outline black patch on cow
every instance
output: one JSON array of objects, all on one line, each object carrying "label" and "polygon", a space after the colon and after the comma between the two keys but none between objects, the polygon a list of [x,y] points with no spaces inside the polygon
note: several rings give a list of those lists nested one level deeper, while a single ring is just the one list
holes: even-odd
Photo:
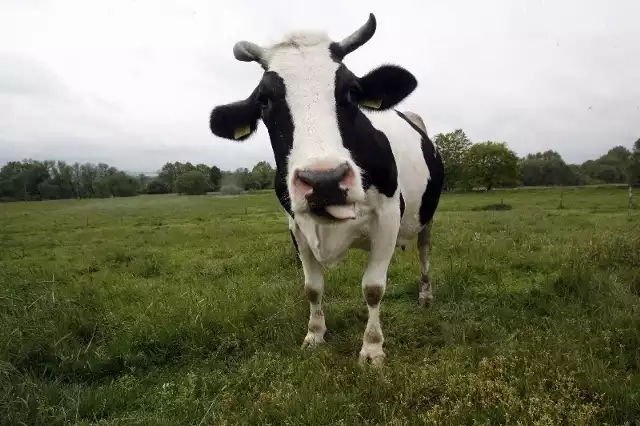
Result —
[{"label": "black patch on cow", "polygon": [[291,209],[291,205],[287,187],[286,182],[286,168],[281,168],[277,166],[274,181],[274,189],[277,197],[281,205],[286,212],[292,217],[294,217],[293,211]]},{"label": "black patch on cow", "polygon": [[416,125],[402,113],[396,110],[396,113],[402,118],[415,130],[421,135],[421,146],[424,158],[430,173],[431,178],[422,196],[421,203],[419,210],[419,219],[421,224],[424,225],[432,219],[438,205],[444,182],[444,167],[442,158],[425,131]]},{"label": "black patch on cow", "polygon": [[389,64],[385,64],[372,70],[357,80],[360,87],[361,101],[377,101],[381,104],[376,108],[372,108],[361,104],[362,108],[374,110],[385,110],[393,107],[403,100],[413,92],[417,86],[417,80],[410,72],[400,66]]},{"label": "black patch on cow", "polygon": [[366,190],[373,186],[382,194],[388,197],[393,197],[398,187],[398,176],[396,162],[388,139],[384,133],[376,129],[358,106],[357,101],[360,91],[358,79],[342,64],[336,72],[335,87],[336,110],[339,130],[342,136],[343,146],[348,149],[354,161],[362,170],[363,189]]},{"label": "black patch on cow", "polygon": [[[259,118],[263,121],[269,134],[277,168],[286,175],[286,159],[293,145],[293,122],[289,107],[286,101],[286,88],[283,80],[276,72],[268,71],[263,74],[262,79],[248,98],[240,101],[218,106],[212,110],[210,117],[210,130],[219,137],[243,141],[256,131]],[[251,133],[235,139],[234,134],[237,129],[249,125]]]},{"label": "black patch on cow", "polygon": [[405,209],[405,202],[401,191],[400,193],[400,214],[401,219],[402,219]]},{"label": "black patch on cow", "polygon": [[274,187],[278,200],[286,212],[293,217],[286,181],[287,167],[287,158],[292,148],[294,128],[292,116],[286,98],[286,87],[282,78],[277,73],[267,70],[251,98],[260,107],[260,116],[267,129],[276,165],[276,172],[274,180]]},{"label": "black patch on cow", "polygon": [[334,62],[338,63],[342,63],[343,58],[343,54],[342,50],[337,42],[331,42],[329,46],[330,57]]},{"label": "black patch on cow", "polygon": [[291,113],[286,98],[286,88],[283,79],[275,72],[269,71],[264,73],[263,77],[258,87],[257,102],[262,105],[261,110],[262,121],[266,125],[273,151],[277,169],[281,174],[283,182],[286,175],[287,165],[287,158],[293,146],[293,139],[294,127]]},{"label": "black patch on cow", "polygon": [[255,95],[255,100],[261,107],[261,118],[267,129],[273,152],[276,165],[276,172],[274,180],[274,187],[278,200],[286,212],[293,217],[289,195],[286,182],[287,168],[287,158],[293,145],[294,124],[286,98],[286,87],[282,78],[274,71],[265,72]]},{"label": "black patch on cow", "polygon": [[[211,112],[209,123],[212,133],[220,137],[241,141],[246,139],[256,131],[259,118],[263,121],[269,134],[277,169],[280,173],[282,182],[286,173],[286,160],[293,145],[293,122],[286,98],[286,89],[283,79],[276,73],[272,71],[266,71],[263,75],[261,80],[249,97],[243,100],[215,107]],[[237,139],[233,138],[236,130],[249,125],[250,133]],[[279,196],[281,203],[283,199]]]},{"label": "black patch on cow", "polygon": [[[256,100],[258,89],[257,87],[250,96],[246,99],[223,105],[218,106],[211,111],[209,122],[209,127],[213,134],[220,137],[239,141],[243,141],[252,135],[257,128],[260,115],[260,107]],[[246,126],[250,127],[251,132],[237,139],[233,138],[236,130]]]}]

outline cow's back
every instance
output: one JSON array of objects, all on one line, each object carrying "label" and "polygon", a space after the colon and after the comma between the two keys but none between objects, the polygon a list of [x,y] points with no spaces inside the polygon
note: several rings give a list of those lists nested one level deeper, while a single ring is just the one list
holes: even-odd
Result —
[{"label": "cow's back", "polygon": [[441,157],[426,134],[426,128],[422,119],[418,114],[409,111],[403,112],[392,111],[368,113],[368,117],[376,128],[385,133],[391,146],[395,159],[398,171],[398,177],[404,208],[397,245],[405,245],[410,240],[414,239],[419,231],[432,217],[438,204],[443,180],[443,169]]}]

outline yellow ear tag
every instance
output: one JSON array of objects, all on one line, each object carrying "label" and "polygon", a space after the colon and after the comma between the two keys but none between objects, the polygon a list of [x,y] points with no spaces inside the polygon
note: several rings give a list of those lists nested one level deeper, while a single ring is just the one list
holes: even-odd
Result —
[{"label": "yellow ear tag", "polygon": [[375,109],[379,109],[382,103],[382,101],[378,100],[364,100],[359,103],[362,105],[371,108]]},{"label": "yellow ear tag", "polygon": [[249,125],[246,126],[237,128],[234,133],[234,139],[239,139],[251,133],[251,130]]}]

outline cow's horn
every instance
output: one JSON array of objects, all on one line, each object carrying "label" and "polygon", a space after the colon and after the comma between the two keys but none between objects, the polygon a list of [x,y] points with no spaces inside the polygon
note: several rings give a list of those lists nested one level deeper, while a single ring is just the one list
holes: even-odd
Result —
[{"label": "cow's horn", "polygon": [[253,61],[257,62],[263,66],[263,68],[266,67],[265,54],[265,50],[261,47],[254,43],[247,41],[238,41],[233,48],[233,52],[236,59],[240,61],[249,62]]},{"label": "cow's horn", "polygon": [[374,34],[376,30],[376,20],[374,14],[370,12],[367,22],[357,30],[350,35],[344,38],[339,44],[341,51],[343,57],[349,54],[367,42]]}]

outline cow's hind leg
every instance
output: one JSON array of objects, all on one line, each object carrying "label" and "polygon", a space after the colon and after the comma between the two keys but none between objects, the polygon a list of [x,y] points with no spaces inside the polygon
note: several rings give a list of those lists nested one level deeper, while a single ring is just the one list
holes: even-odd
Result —
[{"label": "cow's hind leg", "polygon": [[430,266],[429,263],[429,252],[431,241],[431,237],[432,221],[429,221],[418,234],[418,247],[421,270],[421,278],[418,289],[419,293],[418,299],[420,307],[426,307],[430,305],[433,299],[432,286],[429,271]]}]

